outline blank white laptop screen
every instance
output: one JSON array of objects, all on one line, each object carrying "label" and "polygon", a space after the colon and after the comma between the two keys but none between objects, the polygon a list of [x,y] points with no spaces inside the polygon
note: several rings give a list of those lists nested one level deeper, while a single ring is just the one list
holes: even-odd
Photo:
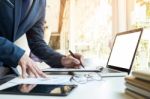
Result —
[{"label": "blank white laptop screen", "polygon": [[119,35],[117,36],[115,41],[113,47],[109,60],[108,65],[119,67],[127,69],[129,69],[132,62],[132,58],[134,57],[134,53],[136,49],[136,45],[137,46],[140,35],[140,33],[141,31],[137,32],[127,34]]}]

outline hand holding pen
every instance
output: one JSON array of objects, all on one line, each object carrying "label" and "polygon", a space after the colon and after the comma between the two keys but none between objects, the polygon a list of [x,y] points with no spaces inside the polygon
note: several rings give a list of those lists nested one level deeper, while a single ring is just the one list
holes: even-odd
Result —
[{"label": "hand holding pen", "polygon": [[63,67],[64,65],[64,68],[79,68],[79,66],[82,66],[84,69],[84,67],[81,61],[82,57],[82,55],[78,53],[73,53],[70,51],[69,50],[70,55],[64,56],[61,58],[61,63]]},{"label": "hand holding pen", "polygon": [[[70,49],[69,51],[70,55],[75,58],[78,59],[77,55],[76,57],[75,55]],[[81,59],[79,59],[80,63],[80,64],[84,69],[84,66],[81,61]]]}]

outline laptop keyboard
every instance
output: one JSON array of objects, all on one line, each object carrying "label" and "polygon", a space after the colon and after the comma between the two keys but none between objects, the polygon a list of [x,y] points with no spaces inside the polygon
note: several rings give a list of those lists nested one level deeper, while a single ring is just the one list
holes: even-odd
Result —
[{"label": "laptop keyboard", "polygon": [[102,71],[102,73],[114,73],[119,72],[119,71],[107,68],[104,68]]}]

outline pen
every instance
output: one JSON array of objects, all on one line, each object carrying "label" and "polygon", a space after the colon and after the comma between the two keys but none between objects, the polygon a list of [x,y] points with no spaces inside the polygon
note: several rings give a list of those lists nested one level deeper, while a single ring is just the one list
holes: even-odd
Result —
[{"label": "pen", "polygon": [[[70,53],[72,57],[76,58],[76,57],[72,51],[70,49],[69,52]],[[83,65],[80,59],[80,63],[83,68],[85,67]]]}]

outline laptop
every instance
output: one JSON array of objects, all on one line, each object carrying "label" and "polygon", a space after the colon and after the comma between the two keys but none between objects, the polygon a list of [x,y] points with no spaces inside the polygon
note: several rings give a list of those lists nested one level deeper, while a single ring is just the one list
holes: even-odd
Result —
[{"label": "laptop", "polygon": [[53,73],[68,72],[97,72],[101,74],[101,76],[124,76],[130,73],[134,59],[136,53],[141,37],[143,30],[143,28],[139,28],[132,30],[123,32],[116,34],[112,49],[111,50],[107,63],[106,68],[102,67],[94,68],[84,68],[76,69],[56,68],[50,68],[42,69],[43,72]]},{"label": "laptop", "polygon": [[137,49],[140,41],[143,30],[143,28],[140,28],[136,29],[123,32],[116,34],[113,44],[113,46],[110,53],[107,63],[106,68],[103,68],[101,72],[101,75],[104,76],[124,76],[130,73],[133,63]]}]

